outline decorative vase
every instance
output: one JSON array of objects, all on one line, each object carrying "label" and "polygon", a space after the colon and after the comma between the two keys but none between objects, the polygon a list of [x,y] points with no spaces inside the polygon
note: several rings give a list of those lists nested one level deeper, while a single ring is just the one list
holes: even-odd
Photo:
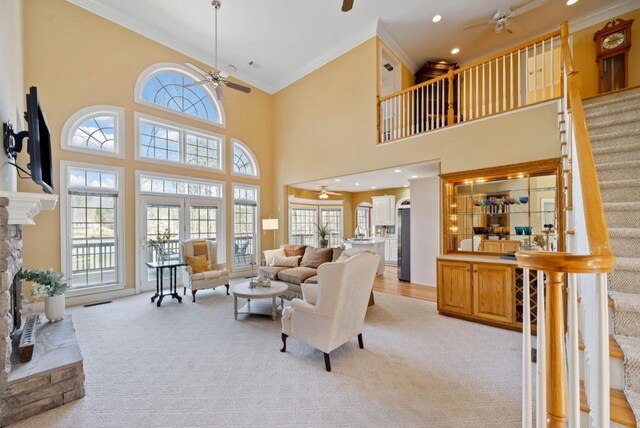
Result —
[{"label": "decorative vase", "polygon": [[65,297],[64,293],[59,295],[51,296],[45,296],[45,314],[47,319],[51,322],[59,321],[64,317],[65,307]]},{"label": "decorative vase", "polygon": [[320,248],[327,248],[328,246],[328,240],[326,239],[320,239],[319,242]]}]

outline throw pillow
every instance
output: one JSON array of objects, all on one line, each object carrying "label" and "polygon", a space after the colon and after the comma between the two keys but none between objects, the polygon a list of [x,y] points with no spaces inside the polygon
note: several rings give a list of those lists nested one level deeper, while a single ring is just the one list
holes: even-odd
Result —
[{"label": "throw pillow", "polygon": [[263,252],[265,257],[266,265],[269,266],[275,266],[274,261],[275,257],[287,257],[283,248],[277,248],[279,249],[267,250]]},{"label": "throw pillow", "polygon": [[197,256],[204,255],[206,259],[208,253],[208,249],[207,242],[203,240],[198,240],[200,241],[193,241],[192,243],[194,256]]},{"label": "throw pillow", "polygon": [[273,262],[273,266],[282,267],[297,267],[299,263],[300,257],[301,256],[297,256],[285,257],[275,255]]},{"label": "throw pillow", "polygon": [[342,252],[336,261],[338,263],[343,263],[349,259],[350,257],[346,252]]},{"label": "throw pillow", "polygon": [[324,263],[331,262],[333,254],[333,248],[324,248],[320,249],[312,247],[307,247],[301,262],[300,266],[304,267],[317,268]]},{"label": "throw pillow", "polygon": [[291,245],[287,244],[284,246],[284,250],[287,257],[294,256],[303,256],[307,247],[304,245]]},{"label": "throw pillow", "polygon": [[336,262],[341,255],[344,251],[344,249],[340,247],[337,247],[333,248],[332,262]]},{"label": "throw pillow", "polygon": [[192,273],[195,274],[205,272],[209,270],[209,264],[205,255],[200,255],[198,256],[185,256],[185,260],[188,266],[192,268]]}]

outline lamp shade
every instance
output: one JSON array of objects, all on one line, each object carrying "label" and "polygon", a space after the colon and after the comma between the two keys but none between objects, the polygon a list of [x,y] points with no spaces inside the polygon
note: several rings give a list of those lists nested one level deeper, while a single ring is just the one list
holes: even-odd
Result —
[{"label": "lamp shade", "polygon": [[279,226],[277,217],[276,219],[262,219],[262,229],[265,230],[278,230]]}]

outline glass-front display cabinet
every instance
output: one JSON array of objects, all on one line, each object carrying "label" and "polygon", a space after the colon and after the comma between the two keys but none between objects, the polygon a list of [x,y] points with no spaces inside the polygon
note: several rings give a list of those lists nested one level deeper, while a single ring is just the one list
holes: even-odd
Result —
[{"label": "glass-front display cabinet", "polygon": [[443,198],[443,238],[445,254],[452,253],[509,254],[520,250],[535,251],[564,251],[564,216],[562,215],[563,197],[561,182],[561,166],[560,159],[552,159],[508,166],[441,175],[444,187]]}]

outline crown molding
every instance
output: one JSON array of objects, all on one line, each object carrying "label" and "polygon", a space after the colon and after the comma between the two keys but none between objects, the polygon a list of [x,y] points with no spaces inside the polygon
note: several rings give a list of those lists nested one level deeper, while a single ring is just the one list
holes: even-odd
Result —
[{"label": "crown molding", "polygon": [[[185,55],[209,66],[216,62],[213,54],[196,47],[182,39],[178,37],[168,34],[163,30],[154,26],[146,24],[134,19],[127,15],[93,0],[67,0],[68,2],[106,19],[176,51],[181,54]],[[233,77],[268,93],[271,94],[275,93],[273,86],[248,73],[239,70],[233,73]],[[219,58],[219,63],[229,63],[223,58]]]},{"label": "crown molding", "polygon": [[569,21],[569,28],[572,33],[601,23],[605,21],[608,21],[622,14],[627,13],[640,7],[640,2],[637,0],[621,0],[619,1],[612,1],[608,3],[606,7],[598,11],[582,17]]},{"label": "crown molding", "polygon": [[34,219],[41,211],[53,211],[58,200],[58,196],[54,194],[28,193],[24,192],[9,192],[1,191],[0,197],[9,199],[9,203],[6,207],[8,214],[8,225],[36,225]]},{"label": "crown molding", "polygon": [[380,20],[378,20],[377,27],[377,35],[380,40],[387,46],[400,61],[414,74],[418,71],[419,67],[400,45],[394,39]]}]

